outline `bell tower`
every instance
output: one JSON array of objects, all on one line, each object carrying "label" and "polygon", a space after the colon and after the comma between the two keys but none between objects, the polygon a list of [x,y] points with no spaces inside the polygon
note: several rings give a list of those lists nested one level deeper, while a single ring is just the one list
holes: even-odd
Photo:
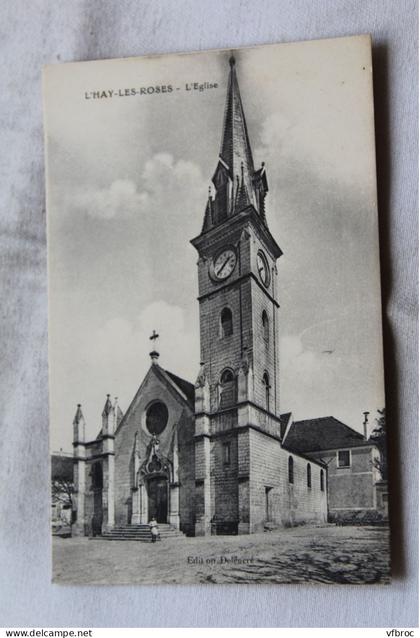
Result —
[{"label": "bell tower", "polygon": [[255,169],[237,77],[234,56],[229,59],[230,68],[220,152],[205,211],[202,232],[191,242],[199,254],[198,265],[201,367],[196,386],[196,505],[197,513],[196,534],[249,532],[249,483],[251,470],[249,456],[249,428],[271,436],[277,436],[279,432],[278,336],[277,261],[282,252],[269,230],[266,219],[265,202],[268,186],[265,166]]}]

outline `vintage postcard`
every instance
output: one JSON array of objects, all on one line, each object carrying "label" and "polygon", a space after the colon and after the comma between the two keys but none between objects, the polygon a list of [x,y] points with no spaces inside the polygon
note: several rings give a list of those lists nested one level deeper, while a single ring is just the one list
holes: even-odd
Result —
[{"label": "vintage postcard", "polygon": [[369,35],[244,49],[53,65],[44,69],[49,265],[49,330],[53,580],[57,583],[98,584],[223,583],[387,583],[390,578],[388,502],[371,52]]}]

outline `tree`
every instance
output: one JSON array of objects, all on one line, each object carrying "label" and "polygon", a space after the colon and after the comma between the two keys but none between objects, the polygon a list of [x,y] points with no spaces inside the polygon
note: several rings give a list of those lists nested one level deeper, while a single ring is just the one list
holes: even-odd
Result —
[{"label": "tree", "polygon": [[72,503],[72,495],[74,492],[74,486],[72,481],[67,480],[63,478],[64,479],[56,479],[52,481],[52,497],[54,503],[60,503],[63,505],[71,507]]},{"label": "tree", "polygon": [[72,523],[73,509],[72,503],[74,498],[73,460],[73,456],[63,453],[60,449],[60,453],[51,455],[51,483],[52,501],[53,505],[59,505],[59,511],[62,512],[63,510],[69,513],[70,524]]},{"label": "tree", "polygon": [[385,408],[377,410],[379,416],[375,418],[376,425],[370,436],[370,440],[375,444],[379,451],[379,458],[374,459],[373,465],[379,472],[383,481],[388,480],[387,444],[386,427],[386,415]]},{"label": "tree", "polygon": [[71,526],[72,522],[73,522],[72,505],[74,490],[74,486],[73,481],[68,480],[64,478],[60,478],[52,480],[52,500],[53,504],[60,503],[65,510],[70,510],[70,517],[69,522]]}]

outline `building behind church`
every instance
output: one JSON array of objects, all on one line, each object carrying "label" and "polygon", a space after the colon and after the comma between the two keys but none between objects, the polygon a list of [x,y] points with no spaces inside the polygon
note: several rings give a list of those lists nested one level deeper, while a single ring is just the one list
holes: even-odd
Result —
[{"label": "building behind church", "polygon": [[[338,454],[337,438],[328,442],[324,431],[350,432],[346,425],[322,429],[322,437],[309,447],[304,441],[321,435],[319,428],[293,422],[292,415],[282,415],[278,352],[279,315],[277,262],[283,253],[268,226],[265,208],[268,180],[265,165],[255,168],[237,79],[235,59],[231,58],[221,147],[205,211],[201,233],[191,241],[198,254],[198,296],[200,324],[200,368],[195,385],[160,366],[159,354],[153,338],[150,368],[125,414],[108,394],[102,413],[102,426],[96,440],[86,441],[84,416],[80,404],[73,421],[74,471],[77,516],[73,531],[79,534],[97,535],[149,523],[151,518],[189,535],[254,533],[271,527],[327,522],[329,498],[331,509],[339,509],[340,498],[347,508],[375,508],[375,473],[357,482],[347,480],[362,457],[372,459],[376,453],[365,437],[352,430],[355,438],[352,444],[344,437],[339,446],[350,455]],[[332,500],[330,484],[338,496]]]}]

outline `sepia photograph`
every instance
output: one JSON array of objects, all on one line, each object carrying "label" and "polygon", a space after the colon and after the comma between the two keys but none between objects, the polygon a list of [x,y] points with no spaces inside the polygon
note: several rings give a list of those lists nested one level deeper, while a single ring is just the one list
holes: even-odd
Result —
[{"label": "sepia photograph", "polygon": [[386,584],[390,582],[388,482],[376,179],[371,40],[367,35],[238,49],[47,65],[43,77],[47,189],[52,579],[56,584],[93,585],[214,584],[237,583]]}]

